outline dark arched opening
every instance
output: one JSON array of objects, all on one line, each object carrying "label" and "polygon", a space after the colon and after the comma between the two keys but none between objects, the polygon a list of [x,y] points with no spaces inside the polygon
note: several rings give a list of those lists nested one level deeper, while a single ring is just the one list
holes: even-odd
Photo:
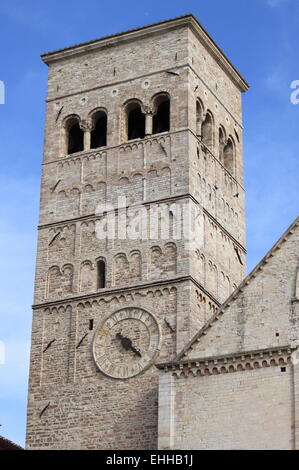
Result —
[{"label": "dark arched opening", "polygon": [[140,105],[137,103],[133,103],[127,106],[127,124],[128,140],[140,138],[144,138],[145,134],[145,115],[142,113]]},{"label": "dark arched opening", "polygon": [[230,137],[229,139],[223,150],[223,163],[226,169],[233,175],[234,175],[234,159],[235,161],[234,154],[234,145]]},{"label": "dark arched opening", "polygon": [[202,130],[201,135],[202,133],[202,142],[210,149],[212,149],[213,145],[213,121],[211,116],[208,112],[204,121],[202,125]]},{"label": "dark arched opening", "polygon": [[93,116],[93,120],[94,128],[91,133],[91,147],[92,149],[104,146],[108,145],[107,144],[107,116],[105,112],[103,111],[99,111]]},{"label": "dark arched opening", "polygon": [[156,113],[153,117],[153,134],[155,134],[169,131],[170,127],[170,101],[168,96],[164,95],[156,98],[155,105],[156,109]]},{"label": "dark arched opening", "polygon": [[84,147],[84,133],[82,129],[81,129],[78,121],[74,119],[73,119],[69,122],[68,127],[68,141],[67,139],[68,144],[67,149],[68,147],[68,154],[70,154],[78,152],[83,151]]},{"label": "dark arched opening", "polygon": [[106,264],[104,260],[101,260],[97,261],[97,289],[100,289],[105,288],[106,282]]}]

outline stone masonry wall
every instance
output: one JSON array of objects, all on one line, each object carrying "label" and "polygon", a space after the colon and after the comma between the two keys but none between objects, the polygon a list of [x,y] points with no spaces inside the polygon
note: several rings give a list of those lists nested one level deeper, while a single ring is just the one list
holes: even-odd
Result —
[{"label": "stone masonry wall", "polygon": [[[79,54],[77,49],[58,51],[49,64],[49,74],[35,287],[28,410],[27,447],[59,449],[152,449],[157,447],[158,372],[154,365],[133,379],[115,381],[99,372],[92,356],[91,345],[97,326],[114,312],[125,307],[140,307],[151,313],[156,319],[161,330],[162,342],[157,361],[166,361],[174,358],[213,314],[218,306],[235,288],[243,276],[245,267],[244,204],[241,144],[236,146],[233,176],[217,158],[217,126],[221,123],[226,126],[228,136],[235,131],[235,120],[240,124],[240,91],[235,84],[227,84],[229,76],[206,51],[207,67],[201,71],[202,45],[198,42],[193,61],[190,52],[195,41],[188,25],[174,24],[158,30],[145,30],[135,41],[124,35],[99,48],[85,46]],[[170,98],[170,131],[127,141],[125,107],[129,99],[138,102],[147,119],[154,111],[155,98],[162,93]],[[117,236],[112,239],[98,236],[97,228],[118,204],[119,197],[126,198],[118,212],[131,217],[141,204],[148,220],[151,209],[158,204],[167,209],[146,228],[146,236],[140,240],[122,236],[129,224],[122,228],[116,223]],[[196,99],[202,99],[215,113],[215,148],[207,153],[196,131]],[[103,110],[107,115],[107,141],[105,146],[91,150],[89,142],[93,112]],[[191,244],[181,237],[181,232],[195,220],[187,221],[173,209],[184,205],[196,212],[202,222],[200,236]],[[77,119],[84,134],[84,150],[67,155],[68,118]],[[106,262],[106,282],[103,289],[97,286],[97,264],[99,260]],[[167,236],[159,237],[164,219],[169,219],[171,228]],[[208,83],[216,75],[220,87],[208,95]],[[198,93],[190,92],[198,83]],[[156,235],[148,234],[156,228]]]},{"label": "stone masonry wall", "polygon": [[285,373],[281,373],[281,367],[272,367],[233,373],[192,377],[174,380],[175,406],[174,448],[183,450],[187,449],[263,450],[275,449],[288,450],[294,448],[294,424],[293,409],[294,405],[292,384],[293,380],[292,366],[288,366]]}]

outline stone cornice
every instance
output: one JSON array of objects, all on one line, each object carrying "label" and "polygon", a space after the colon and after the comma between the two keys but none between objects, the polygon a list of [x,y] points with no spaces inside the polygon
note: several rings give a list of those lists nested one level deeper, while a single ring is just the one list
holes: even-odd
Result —
[{"label": "stone cornice", "polygon": [[180,360],[187,355],[188,352],[193,346],[196,342],[199,342],[202,336],[207,334],[209,329],[214,325],[225,312],[226,310],[238,297],[250,283],[252,279],[256,277],[273,256],[275,256],[275,252],[280,249],[283,244],[294,232],[299,225],[299,215],[277,242],[269,251],[248,276],[243,280],[239,286],[224,303],[219,309],[196,335],[192,339],[183,349],[177,356],[176,361]]},{"label": "stone cornice", "polygon": [[[58,227],[62,225],[69,224],[77,222],[83,222],[87,220],[92,220],[97,218],[100,216],[93,214],[88,215],[70,219],[66,219],[59,221],[46,224],[42,224],[38,225],[38,231],[46,228]],[[202,211],[219,228],[246,256],[247,253],[246,248],[227,231],[205,208],[201,207]],[[155,200],[150,201],[146,201],[142,203],[145,206],[149,206],[152,204],[165,203],[173,201],[180,200],[188,198],[192,200],[196,204],[200,206],[200,203],[190,194],[186,193],[181,195]],[[136,203],[126,207],[126,209],[136,207],[140,207],[140,203]],[[118,211],[119,210],[115,209],[117,215]],[[106,212],[109,213],[109,211]]]},{"label": "stone cornice", "polygon": [[48,65],[55,61],[61,60],[81,54],[86,53],[103,48],[114,46],[125,41],[136,41],[147,36],[161,33],[186,26],[192,29],[199,41],[204,45],[220,66],[229,76],[242,93],[248,90],[249,86],[230,61],[199,22],[191,13],[187,15],[153,24],[127,31],[108,36],[91,41],[69,47],[55,51],[43,54],[40,58]]},{"label": "stone cornice", "polygon": [[196,135],[194,133],[191,129],[188,129],[191,134],[195,137],[198,142],[204,149],[205,153],[208,153],[220,166],[234,182],[237,186],[245,192],[245,188],[244,187],[233,175],[222,163],[217,157],[214,152],[210,150],[210,148],[205,145],[201,139]]},{"label": "stone cornice", "polygon": [[[70,296],[60,299],[56,299],[52,301],[47,301],[33,305],[32,308],[35,309],[43,308],[51,306],[80,301],[106,296],[128,292],[131,292],[137,290],[172,285],[181,282],[191,281],[217,306],[221,305],[214,296],[209,292],[196,280],[191,276],[180,276],[171,279],[156,281],[145,283],[137,283],[132,286],[127,286],[107,288],[102,290],[87,294],[81,295],[76,295]],[[176,287],[175,285],[172,287]]]},{"label": "stone cornice", "polygon": [[50,165],[55,163],[59,163],[78,159],[82,159],[87,158],[95,154],[101,154],[114,149],[118,149],[128,145],[132,145],[135,143],[146,143],[158,138],[166,135],[169,136],[186,132],[188,132],[204,147],[206,151],[215,161],[222,169],[234,182],[237,186],[245,192],[245,188],[230,172],[221,162],[217,157],[196,135],[189,127],[185,127],[178,130],[170,131],[158,134],[152,134],[151,136],[145,137],[141,140],[140,138],[120,143],[119,145],[101,147],[96,149],[92,149],[86,150],[76,153],[57,158],[54,160],[42,162],[42,166]]},{"label": "stone cornice", "polygon": [[187,131],[195,135],[188,127],[184,127],[177,130],[172,130],[165,132],[144,137],[143,139],[139,138],[134,139],[122,142],[116,145],[106,146],[101,147],[94,149],[85,150],[75,153],[59,157],[53,160],[47,161],[42,162],[42,166],[49,165],[54,163],[58,163],[65,162],[71,160],[79,159],[93,155],[99,153],[104,153],[111,150],[117,149],[128,146],[138,143],[143,143],[145,144],[155,139],[159,139],[160,137],[169,136],[182,133]]},{"label": "stone cornice", "polygon": [[217,374],[235,372],[273,366],[284,366],[291,362],[291,355],[293,350],[298,348],[288,345],[279,347],[257,350],[238,352],[230,354],[200,358],[190,359],[156,364],[157,368],[166,372],[170,372],[178,378],[192,376],[217,375]]}]

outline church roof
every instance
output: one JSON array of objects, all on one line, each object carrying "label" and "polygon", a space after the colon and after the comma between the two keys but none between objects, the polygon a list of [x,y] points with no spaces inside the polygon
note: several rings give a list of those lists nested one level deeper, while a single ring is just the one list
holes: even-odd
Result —
[{"label": "church roof", "polygon": [[199,341],[202,336],[207,334],[209,329],[214,325],[225,312],[228,307],[234,302],[244,290],[248,284],[250,284],[251,280],[257,276],[259,272],[269,260],[271,258],[274,256],[276,251],[280,249],[283,244],[299,225],[299,215],[290,226],[283,234],[275,244],[264,257],[247,277],[243,280],[239,286],[224,303],[220,307],[216,312],[200,330],[196,334],[192,339],[183,349],[177,356],[173,362],[177,362],[183,359],[192,348],[195,343]]},{"label": "church roof", "polygon": [[22,447],[7,439],[2,436],[0,436],[0,450],[24,450]]}]

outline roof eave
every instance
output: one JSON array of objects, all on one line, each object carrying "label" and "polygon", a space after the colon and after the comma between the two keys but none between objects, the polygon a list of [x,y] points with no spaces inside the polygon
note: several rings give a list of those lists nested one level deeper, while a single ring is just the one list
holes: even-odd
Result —
[{"label": "roof eave", "polygon": [[220,307],[215,313],[208,321],[193,337],[175,358],[176,362],[183,360],[196,342],[198,342],[203,335],[207,334],[207,330],[209,330],[215,322],[217,322],[219,318],[231,304],[232,302],[236,300],[246,287],[246,286],[250,284],[251,280],[255,278],[259,271],[266,265],[269,260],[275,254],[276,250],[280,249],[282,245],[299,225],[299,215],[293,222],[274,245],[268,252],[251,272],[245,278],[238,287]]},{"label": "roof eave", "polygon": [[221,67],[225,70],[242,93],[249,89],[249,85],[239,73],[223,52],[217,45],[196,18],[191,13],[180,17],[149,25],[123,32],[108,36],[55,51],[46,53],[41,55],[42,60],[48,65],[54,62],[71,57],[103,48],[110,47],[115,45],[120,42],[129,41],[133,41],[149,35],[171,30],[184,26],[189,26],[193,31],[201,42],[205,45]]}]

